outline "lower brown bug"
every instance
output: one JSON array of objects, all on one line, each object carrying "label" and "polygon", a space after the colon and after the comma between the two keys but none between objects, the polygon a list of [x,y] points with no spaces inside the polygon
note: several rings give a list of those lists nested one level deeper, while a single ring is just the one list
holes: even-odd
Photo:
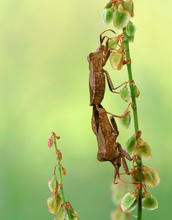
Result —
[{"label": "lower brown bug", "polygon": [[110,118],[110,122],[107,116],[107,112],[106,111],[101,104],[98,105],[94,105],[93,107],[92,120],[92,129],[97,138],[98,148],[97,159],[100,161],[110,161],[113,165],[115,167],[114,182],[116,185],[116,178],[117,176],[120,180],[120,176],[119,169],[121,165],[121,159],[126,174],[130,174],[125,158],[126,158],[131,161],[132,159],[128,153],[126,152],[116,140],[119,134],[119,133],[113,114]]}]

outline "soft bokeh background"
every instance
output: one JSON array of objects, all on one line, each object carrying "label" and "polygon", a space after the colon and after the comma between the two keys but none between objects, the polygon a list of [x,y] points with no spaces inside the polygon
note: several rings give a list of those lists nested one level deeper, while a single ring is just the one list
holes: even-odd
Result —
[{"label": "soft bokeh background", "polygon": [[[106,1],[96,1],[46,0],[0,0],[0,138],[0,219],[8,220],[39,219],[44,220],[53,219],[54,216],[47,211],[46,200],[51,194],[47,186],[47,181],[51,177],[55,163],[55,157],[54,150],[47,147],[47,140],[53,130],[62,137],[58,143],[64,155],[63,164],[67,170],[67,174],[64,178],[65,196],[79,213],[81,219],[100,220],[110,219],[110,212],[115,208],[112,202],[110,187],[113,177],[113,168],[110,163],[100,163],[96,160],[97,146],[96,140],[91,128],[90,121],[92,109],[89,105],[88,80],[88,70],[87,55],[98,47],[99,33],[108,28],[113,28],[112,24],[106,27],[101,21],[101,14]],[[135,17],[133,21],[137,28],[135,41],[131,46],[131,50],[134,78],[141,92],[138,104],[140,129],[144,132],[142,137],[152,146],[154,156],[146,164],[157,169],[161,177],[161,184],[154,189],[150,189],[159,202],[159,209],[152,211],[143,211],[144,220],[154,219],[158,220],[169,219],[171,212],[172,179],[171,174],[172,149],[171,120],[172,105],[171,98],[172,90],[171,45],[172,33],[171,29],[172,15],[171,11],[172,5],[171,1],[166,2],[158,0],[135,2]],[[119,97],[111,93],[107,90],[103,105],[110,111],[119,115],[127,105],[121,101]],[[127,80],[127,76],[125,66],[121,72],[111,70],[108,63],[106,68],[109,72],[115,85],[116,86]],[[133,132],[133,125],[127,132],[119,124],[120,134],[119,141],[123,146],[126,140]]]}]

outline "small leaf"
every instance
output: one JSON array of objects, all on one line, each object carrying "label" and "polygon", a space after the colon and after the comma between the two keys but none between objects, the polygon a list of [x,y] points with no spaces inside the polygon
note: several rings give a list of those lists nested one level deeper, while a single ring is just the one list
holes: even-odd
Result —
[{"label": "small leaf", "polygon": [[103,10],[102,19],[102,21],[106,24],[110,24],[108,23],[112,22],[113,18],[113,9],[111,8],[107,8]]},{"label": "small leaf", "polygon": [[122,199],[121,202],[120,206],[121,208],[124,212],[130,210],[133,205],[134,205],[136,201],[136,196],[135,198],[134,194],[130,193],[126,193]]},{"label": "small leaf", "polygon": [[154,197],[150,195],[146,196],[146,197],[142,199],[142,207],[147,209],[150,210],[154,210],[158,208],[158,203],[155,197]]},{"label": "small leaf", "polygon": [[118,29],[121,29],[127,26],[128,22],[129,22],[130,16],[129,12],[120,10],[115,10],[117,11],[114,11],[113,22],[114,26]]},{"label": "small leaf", "polygon": [[142,141],[142,142],[138,144],[135,148],[135,154],[139,156],[143,159],[150,159],[148,158],[152,157],[152,151],[150,147],[147,142]]},{"label": "small leaf", "polygon": [[118,70],[120,70],[123,66],[123,62],[125,58],[124,53],[118,50],[119,51],[113,51],[110,56],[109,59],[111,65],[113,69]]},{"label": "small leaf", "polygon": [[143,183],[151,187],[153,187],[157,186],[160,182],[160,178],[157,171],[153,168],[152,167],[148,168],[147,166],[144,166],[142,170],[142,179]]},{"label": "small leaf", "polygon": [[125,88],[124,86],[120,92],[120,95],[123,100],[128,102],[128,101],[130,98],[131,97],[130,94],[128,87],[125,86]]},{"label": "small leaf", "polygon": [[131,123],[131,116],[129,112],[128,114],[124,115],[121,119],[120,117],[120,122],[123,127],[127,129],[128,129]]}]

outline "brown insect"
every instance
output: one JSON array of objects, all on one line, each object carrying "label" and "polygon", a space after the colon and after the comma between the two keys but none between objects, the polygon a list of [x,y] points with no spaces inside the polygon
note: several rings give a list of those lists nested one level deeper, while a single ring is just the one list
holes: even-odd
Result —
[{"label": "brown insect", "polygon": [[121,146],[116,140],[119,134],[119,133],[113,114],[110,118],[110,122],[108,118],[106,110],[100,104],[98,105],[94,105],[93,107],[92,122],[92,129],[97,138],[98,148],[97,159],[100,161],[110,161],[113,165],[115,167],[114,182],[115,184],[116,182],[116,177],[120,178],[119,169],[121,165],[121,159],[126,174],[130,175],[129,171],[125,158],[126,158],[131,161],[132,159],[130,156]]},{"label": "brown insect", "polygon": [[[103,68],[107,61],[110,55],[111,51],[112,50],[108,48],[108,43],[111,38],[109,38],[106,36],[101,36],[107,31],[111,31],[114,33],[115,33],[113,30],[109,29],[100,34],[100,44],[96,51],[89,54],[87,58],[89,63],[89,68],[90,72],[89,79],[90,101],[90,104],[91,106],[96,105],[101,103],[104,97],[105,89],[105,75],[109,86],[109,88],[112,92],[117,88],[114,88],[113,84],[109,75],[107,71],[103,69]],[[106,37],[107,39],[105,45],[103,45],[103,42]]]}]

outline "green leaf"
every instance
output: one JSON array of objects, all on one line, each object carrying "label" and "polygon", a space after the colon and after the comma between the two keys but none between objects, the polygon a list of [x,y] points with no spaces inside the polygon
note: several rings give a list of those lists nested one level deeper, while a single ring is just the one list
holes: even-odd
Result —
[{"label": "green leaf", "polygon": [[149,194],[149,195],[142,199],[142,207],[149,210],[154,210],[158,208],[158,203],[155,197],[154,197]]},{"label": "green leaf", "polygon": [[106,24],[110,24],[108,23],[112,22],[113,18],[113,9],[111,8],[107,8],[103,10],[102,19],[102,21]]},{"label": "green leaf", "polygon": [[130,18],[130,15],[127,11],[117,10],[115,11],[114,11],[113,22],[114,26],[118,29],[121,29],[127,26],[128,23]]},{"label": "green leaf", "polygon": [[129,100],[131,96],[130,97],[130,92],[128,88],[129,87],[124,86],[120,92],[120,95],[123,100],[128,102],[128,100]]},{"label": "green leaf", "polygon": [[132,210],[136,207],[135,206],[136,198],[134,194],[130,193],[126,193],[122,199],[121,202],[120,206],[123,211],[126,212],[124,211],[130,212],[131,210],[131,206],[132,208],[134,204],[134,208]]}]

